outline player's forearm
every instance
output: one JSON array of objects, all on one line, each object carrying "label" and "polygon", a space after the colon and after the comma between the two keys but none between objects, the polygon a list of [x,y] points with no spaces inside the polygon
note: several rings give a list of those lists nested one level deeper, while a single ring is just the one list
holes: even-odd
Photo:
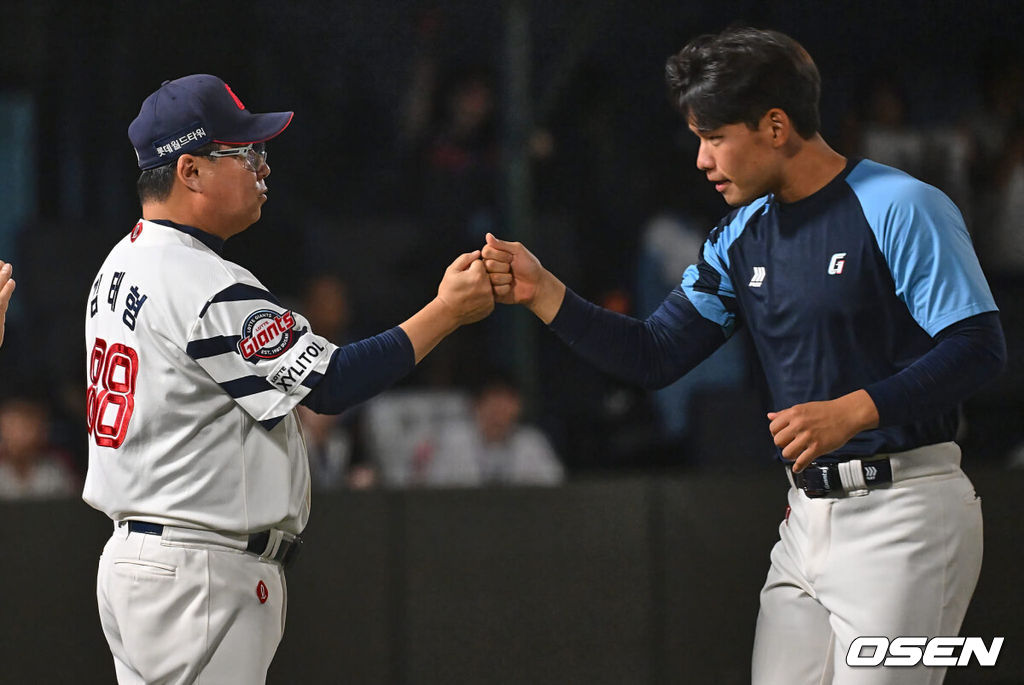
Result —
[{"label": "player's forearm", "polygon": [[549,327],[579,355],[602,370],[624,381],[652,389],[661,388],[676,380],[706,358],[725,341],[726,337],[718,325],[703,318],[678,287],[665,300],[654,314],[642,321],[601,308],[585,300],[572,291],[563,291],[564,300]]},{"label": "player's forearm", "polygon": [[445,338],[459,327],[459,321],[457,315],[440,298],[436,298],[399,326],[406,334],[413,347],[415,362],[417,364]]},{"label": "player's forearm", "polygon": [[550,324],[558,313],[564,301],[566,290],[566,286],[549,271],[545,270],[539,280],[536,293],[533,299],[527,306],[532,312],[546,324]]},{"label": "player's forearm", "polygon": [[325,414],[337,414],[376,395],[390,387],[415,368],[412,345],[406,334],[397,326],[375,336],[342,346],[336,350],[322,378],[301,402],[315,412]]},{"label": "player's forearm", "polygon": [[459,326],[457,314],[438,297],[400,325],[376,336],[338,348],[324,376],[302,403],[318,413],[339,413],[385,390],[403,377],[445,337]]},{"label": "player's forearm", "polygon": [[835,401],[839,407],[839,412],[845,419],[847,424],[850,428],[851,437],[864,430],[870,430],[879,426],[879,414],[876,406],[870,394],[861,389],[838,397]]}]

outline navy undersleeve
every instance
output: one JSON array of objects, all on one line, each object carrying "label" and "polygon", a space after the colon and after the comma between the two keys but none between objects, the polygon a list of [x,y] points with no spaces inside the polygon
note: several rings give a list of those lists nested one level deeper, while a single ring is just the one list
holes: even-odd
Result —
[{"label": "navy undersleeve", "polygon": [[656,311],[643,321],[604,309],[586,300],[567,288],[562,306],[548,327],[578,354],[604,371],[624,381],[650,389],[658,389],[670,384],[695,367],[725,342],[726,337],[720,326],[702,317],[678,286],[666,298]]},{"label": "navy undersleeve", "polygon": [[997,312],[986,312],[962,320],[945,328],[935,336],[935,346],[899,373],[865,387],[875,404],[880,418],[879,427],[905,424],[950,411],[999,373],[1005,365],[1007,356],[1005,340]]},{"label": "navy undersleeve", "polygon": [[316,385],[300,403],[318,413],[336,414],[372,397],[391,386],[415,368],[415,356],[412,344],[405,332],[397,326],[378,335],[339,347],[332,356],[327,372],[315,381]]}]

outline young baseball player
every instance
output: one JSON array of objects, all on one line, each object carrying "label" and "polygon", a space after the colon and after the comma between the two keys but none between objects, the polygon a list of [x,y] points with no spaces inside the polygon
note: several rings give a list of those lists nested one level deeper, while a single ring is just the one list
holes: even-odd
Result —
[{"label": "young baseball player", "polygon": [[959,211],[943,193],[899,171],[866,160],[846,159],[831,149],[819,134],[819,74],[809,54],[791,38],[773,31],[735,29],[694,39],[666,64],[670,92],[700,143],[696,163],[733,210],[711,231],[700,256],[656,312],[643,322],[598,308],[564,287],[524,246],[488,237],[483,253],[498,302],[525,304],[575,351],[610,373],[654,389],[672,382],[706,357],[741,325],[749,329],[766,374],[772,401],[769,428],[791,484],[788,516],[782,524],[761,598],[752,665],[752,681],[759,685],[838,683],[938,683],[943,669],[853,669],[846,665],[847,650],[856,636],[940,636],[957,634],[977,580],[983,551],[980,502],[960,466],[960,449],[954,442],[958,403],[1001,370],[1007,354],[996,308]]},{"label": "young baseball player", "polygon": [[13,269],[13,265],[0,260],[0,345],[2,345],[5,329],[6,312],[16,284],[12,277]]},{"label": "young baseball player", "polygon": [[266,142],[280,134],[291,122],[292,112],[253,114],[221,79],[201,73],[166,82],[146,99],[128,131],[142,171],[138,184],[143,217],[111,251],[93,281],[86,310],[89,463],[83,499],[112,518],[115,527],[99,561],[97,591],[100,617],[120,683],[263,683],[284,629],[286,601],[284,566],[294,558],[310,508],[308,459],[295,410],[300,403],[320,413],[336,413],[379,392],[409,372],[441,340],[459,326],[484,318],[494,308],[491,287],[478,253],[462,254],[447,269],[434,299],[404,323],[374,337],[339,347],[315,333],[301,314],[286,307],[247,270],[220,257],[224,241],[258,221],[269,190]]}]

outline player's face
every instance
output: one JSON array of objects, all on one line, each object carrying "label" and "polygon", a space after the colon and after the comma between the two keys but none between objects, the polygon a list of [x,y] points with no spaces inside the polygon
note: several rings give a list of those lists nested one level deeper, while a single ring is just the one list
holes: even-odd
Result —
[{"label": "player's face", "polygon": [[742,206],[776,189],[779,176],[779,157],[777,148],[772,145],[772,131],[766,120],[762,119],[759,129],[753,130],[743,123],[725,125],[712,130],[700,131],[691,119],[689,127],[700,141],[696,163],[730,206]]},{"label": "player's face", "polygon": [[238,156],[216,158],[200,158],[207,175],[202,190],[206,196],[205,215],[216,229],[217,234],[225,238],[243,231],[260,219],[262,206],[267,200],[267,187],[265,180],[270,173],[270,166],[263,161],[255,172],[247,168],[245,160]]}]

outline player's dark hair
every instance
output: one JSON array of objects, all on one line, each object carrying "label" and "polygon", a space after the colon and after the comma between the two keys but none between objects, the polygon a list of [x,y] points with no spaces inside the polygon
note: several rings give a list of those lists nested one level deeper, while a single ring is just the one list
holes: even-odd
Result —
[{"label": "player's dark hair", "polygon": [[[168,199],[172,191],[177,163],[177,158],[173,161],[164,165],[142,171],[137,181],[137,191],[141,205],[147,202],[160,202]],[[216,143],[210,143],[188,153],[197,156],[206,155],[210,152],[219,149],[220,145]]]},{"label": "player's dark hair", "polygon": [[787,113],[800,137],[809,139],[820,130],[819,100],[820,96],[820,75],[811,57],[801,45],[788,36],[776,31],[738,27],[728,29],[718,34],[706,34],[693,39],[677,54],[670,57],[666,64],[666,78],[673,103],[700,131],[709,131],[728,124],[745,123],[750,129],[756,129],[763,115],[770,109],[778,107]]}]

